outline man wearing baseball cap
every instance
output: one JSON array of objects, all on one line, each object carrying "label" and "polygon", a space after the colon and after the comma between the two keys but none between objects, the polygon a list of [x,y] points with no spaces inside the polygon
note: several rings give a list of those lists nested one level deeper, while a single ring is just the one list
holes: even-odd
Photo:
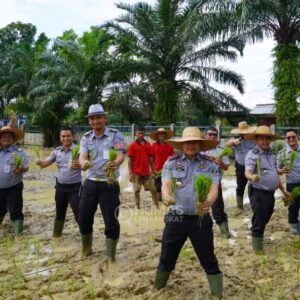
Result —
[{"label": "man wearing baseball cap", "polygon": [[[99,204],[103,216],[105,227],[106,245],[107,255],[111,261],[115,261],[117,243],[120,233],[120,225],[118,220],[119,208],[120,203],[119,198],[120,187],[116,180],[113,184],[109,184],[105,169],[109,169],[115,173],[117,178],[119,175],[119,166],[123,163],[124,159],[125,148],[123,135],[119,131],[106,127],[106,117],[102,105],[98,104],[94,104],[89,107],[87,118],[92,130],[83,135],[81,141],[79,161],[83,171],[87,170],[87,175],[82,187],[79,212],[79,221],[80,231],[82,235],[82,256],[87,256],[92,254],[92,244],[94,216]],[[117,150],[117,156],[114,161],[109,161],[109,150]]]}]

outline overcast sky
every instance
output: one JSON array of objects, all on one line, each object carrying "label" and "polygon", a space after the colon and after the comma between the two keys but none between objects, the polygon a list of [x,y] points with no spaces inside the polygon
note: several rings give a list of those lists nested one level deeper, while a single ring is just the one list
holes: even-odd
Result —
[{"label": "overcast sky", "polygon": [[[120,1],[108,0],[9,0],[0,0],[0,28],[10,23],[18,21],[25,22],[29,22],[35,25],[39,32],[45,32],[47,36],[53,38],[61,35],[63,31],[72,28],[79,35],[83,32],[88,30],[92,25],[98,25],[123,13],[115,7],[114,3]],[[238,63],[226,65],[243,75],[246,81],[246,94],[242,96],[232,88],[222,86],[222,90],[226,90],[232,92],[241,103],[250,108],[254,107],[257,104],[268,103],[272,102],[272,89],[270,84],[272,71],[272,64],[271,51],[274,46],[273,41],[269,40],[260,44],[247,46],[244,52],[244,56],[238,60]],[[137,0],[123,0],[123,2],[132,4],[138,2]],[[155,0],[145,0],[142,2],[155,3]]]}]

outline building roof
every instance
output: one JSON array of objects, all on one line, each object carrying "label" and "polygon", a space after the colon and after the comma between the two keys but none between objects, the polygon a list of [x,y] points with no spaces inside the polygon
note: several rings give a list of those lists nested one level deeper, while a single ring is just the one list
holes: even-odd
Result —
[{"label": "building roof", "polygon": [[274,115],[275,113],[275,103],[269,103],[267,104],[257,104],[254,108],[250,110],[250,114],[253,115]]}]

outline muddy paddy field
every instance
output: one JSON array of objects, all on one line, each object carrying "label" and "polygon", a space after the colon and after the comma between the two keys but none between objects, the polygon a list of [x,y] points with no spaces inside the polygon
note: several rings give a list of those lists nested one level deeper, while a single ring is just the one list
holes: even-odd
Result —
[{"label": "muddy paddy field", "polygon": [[[62,238],[52,239],[52,231],[55,214],[54,191],[54,166],[41,170],[32,164],[24,179],[24,236],[14,240],[11,223],[8,214],[0,228],[0,299],[172,299],[210,299],[207,280],[189,242],[185,244],[166,288],[156,292],[151,291],[160,252],[160,244],[154,240],[161,235],[163,226],[163,217],[166,210],[162,205],[160,210],[152,208],[150,194],[142,191],[143,207],[140,211],[135,209],[131,185],[127,182],[126,163],[122,169],[121,188],[121,208],[120,212],[121,234],[117,252],[117,263],[112,265],[107,262],[105,255],[104,225],[100,211],[96,213],[94,228],[94,255],[81,260],[81,243],[79,231],[69,209]],[[258,256],[252,253],[249,229],[251,217],[251,208],[247,205],[244,213],[239,214],[233,206],[235,193],[234,178],[227,175],[233,174],[232,169],[225,177],[223,186],[232,237],[229,241],[222,238],[216,225],[214,225],[216,254],[221,268],[224,273],[224,299],[300,299],[300,239],[289,234],[287,228],[287,210],[279,198],[276,202],[275,211],[265,233],[265,255]],[[33,160],[33,155],[30,149],[25,150]]]}]

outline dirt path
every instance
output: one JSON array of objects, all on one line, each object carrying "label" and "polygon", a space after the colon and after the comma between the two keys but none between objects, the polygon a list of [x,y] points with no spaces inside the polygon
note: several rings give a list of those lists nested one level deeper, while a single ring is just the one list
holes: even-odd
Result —
[{"label": "dirt path", "polygon": [[[84,260],[80,258],[81,243],[77,227],[69,210],[62,238],[52,240],[52,228],[54,217],[54,190],[53,169],[40,171],[34,170],[26,175],[24,195],[24,203],[25,221],[24,236],[14,240],[12,234],[12,227],[7,215],[0,230],[0,299],[168,299],[209,299],[209,290],[206,277],[197,260],[189,242],[185,244],[173,273],[166,288],[157,292],[152,292],[152,286],[160,251],[160,244],[155,241],[155,237],[162,235],[164,208],[159,211],[152,209],[150,194],[142,193],[144,208],[140,211],[134,210],[132,193],[121,192],[122,203],[120,219],[121,223],[121,236],[117,253],[117,262],[114,266],[108,264],[105,257],[105,243],[103,231],[103,221],[99,211],[97,211],[94,227],[94,255]],[[234,237],[228,241],[222,238],[217,227],[215,225],[215,251],[224,274],[224,299],[300,299],[300,239],[288,233],[286,224],[287,212],[281,201],[277,201],[275,212],[266,230],[265,241],[266,256],[255,256],[251,249],[249,231],[251,211],[248,206],[243,214],[236,216],[235,208],[228,210],[230,224]]]}]

